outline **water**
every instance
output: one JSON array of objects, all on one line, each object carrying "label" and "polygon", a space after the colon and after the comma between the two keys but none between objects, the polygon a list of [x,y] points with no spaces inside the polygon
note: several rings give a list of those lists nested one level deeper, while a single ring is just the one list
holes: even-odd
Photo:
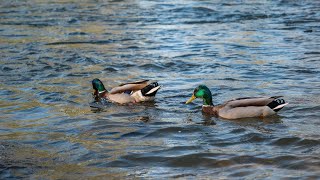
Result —
[{"label": "water", "polygon": [[[175,178],[253,179],[308,178],[313,179],[320,178],[320,104],[320,50],[320,3],[316,1],[239,1],[232,2],[218,1],[134,1],[128,0],[71,2],[66,0],[48,2],[43,0],[21,1],[2,1],[0,5],[1,100],[0,139],[0,178],[61,179],[100,178],[150,178],[154,179]],[[215,104],[240,96],[255,96],[284,95],[289,104],[276,116],[263,119],[257,118],[237,120],[225,120],[201,114],[201,104],[199,100],[189,105],[184,104],[198,84],[206,84],[213,92]],[[100,78],[109,89],[123,82],[144,79],[157,80],[162,86],[155,102],[132,106],[113,105],[100,112],[91,111],[88,105],[91,99],[91,82],[92,78]]]}]

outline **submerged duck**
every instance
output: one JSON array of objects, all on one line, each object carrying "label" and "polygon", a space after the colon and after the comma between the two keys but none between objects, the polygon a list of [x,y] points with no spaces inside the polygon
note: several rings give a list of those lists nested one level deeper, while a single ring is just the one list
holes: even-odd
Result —
[{"label": "submerged duck", "polygon": [[233,119],[253,117],[263,117],[273,115],[275,114],[285,106],[288,104],[282,99],[279,98],[283,96],[263,97],[248,97],[235,99],[224,102],[223,104],[214,106],[212,102],[212,96],[211,92],[207,86],[203,85],[199,85],[194,91],[191,98],[185,103],[187,104],[198,98],[203,99],[203,103],[202,110],[205,113],[210,114],[221,117],[227,119]]},{"label": "submerged duck", "polygon": [[146,101],[150,101],[154,100],[156,94],[160,87],[157,82],[155,82],[149,83],[149,80],[138,81],[138,82],[125,83],[113,88],[109,91],[106,90],[101,80],[97,79],[93,79],[95,80],[92,80],[92,84],[94,91],[93,95],[96,102],[98,102],[102,99],[107,100],[114,103],[124,104],[129,103],[134,103]]}]

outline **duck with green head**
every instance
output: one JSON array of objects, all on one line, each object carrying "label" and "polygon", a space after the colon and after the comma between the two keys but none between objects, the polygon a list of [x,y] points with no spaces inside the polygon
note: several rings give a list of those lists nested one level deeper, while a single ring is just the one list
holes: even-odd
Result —
[{"label": "duck with green head", "polygon": [[145,80],[136,82],[125,83],[113,88],[109,91],[107,91],[104,85],[101,80],[97,79],[93,79],[95,80],[92,80],[92,86],[94,91],[93,94],[95,101],[98,102],[102,99],[108,100],[108,101],[121,104],[132,103],[134,103],[146,101],[150,101],[154,100],[156,94],[160,87],[157,82],[155,82],[149,83],[149,80]]},{"label": "duck with green head", "polygon": [[254,117],[263,117],[273,115],[283,108],[287,103],[282,99],[279,98],[283,96],[261,97],[250,97],[240,98],[234,99],[227,101],[220,105],[213,105],[212,100],[212,96],[211,92],[207,86],[203,85],[199,85],[194,91],[190,99],[185,103],[188,104],[197,98],[203,99],[203,103],[202,110],[205,113],[215,115],[227,119],[234,119]]}]

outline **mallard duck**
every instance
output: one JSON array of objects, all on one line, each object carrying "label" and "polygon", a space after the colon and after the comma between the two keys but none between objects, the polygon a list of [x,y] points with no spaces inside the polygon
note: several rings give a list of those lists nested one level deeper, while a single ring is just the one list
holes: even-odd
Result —
[{"label": "mallard duck", "polygon": [[198,98],[203,99],[203,103],[202,110],[205,113],[210,114],[221,117],[227,119],[233,119],[253,117],[263,117],[273,115],[275,114],[285,106],[288,104],[282,99],[279,98],[283,96],[263,97],[249,97],[234,99],[224,102],[223,104],[214,106],[212,102],[212,96],[211,92],[207,86],[203,85],[199,85],[194,91],[191,98],[185,103],[187,104]]},{"label": "mallard duck", "polygon": [[100,101],[102,99],[107,100],[114,103],[124,104],[129,103],[134,103],[146,101],[152,101],[160,87],[157,82],[155,82],[149,83],[149,80],[138,81],[138,82],[125,83],[113,88],[109,91],[107,91],[103,84],[101,80],[97,79],[93,79],[95,80],[92,80],[92,84],[94,91],[93,95],[96,102]]}]

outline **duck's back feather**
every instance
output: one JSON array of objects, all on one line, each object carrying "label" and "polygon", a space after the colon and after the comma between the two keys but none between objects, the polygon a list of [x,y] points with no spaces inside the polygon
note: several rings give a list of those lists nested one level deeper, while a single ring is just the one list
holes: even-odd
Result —
[{"label": "duck's back feather", "polygon": [[129,84],[142,84],[147,82],[150,80],[140,80],[142,81],[138,81],[125,83],[120,84],[119,86],[123,86]]},{"label": "duck's back feather", "polygon": [[239,98],[228,101],[224,103],[224,106],[231,106],[232,108],[239,107],[256,106],[265,106],[272,102],[273,101],[282,96],[275,96],[271,97],[251,97]]},{"label": "duck's back feather", "polygon": [[125,83],[120,85],[120,86],[112,88],[109,93],[112,94],[122,93],[126,91],[135,91],[140,90],[147,86],[149,80],[142,80],[144,81],[140,81],[129,83]]}]

